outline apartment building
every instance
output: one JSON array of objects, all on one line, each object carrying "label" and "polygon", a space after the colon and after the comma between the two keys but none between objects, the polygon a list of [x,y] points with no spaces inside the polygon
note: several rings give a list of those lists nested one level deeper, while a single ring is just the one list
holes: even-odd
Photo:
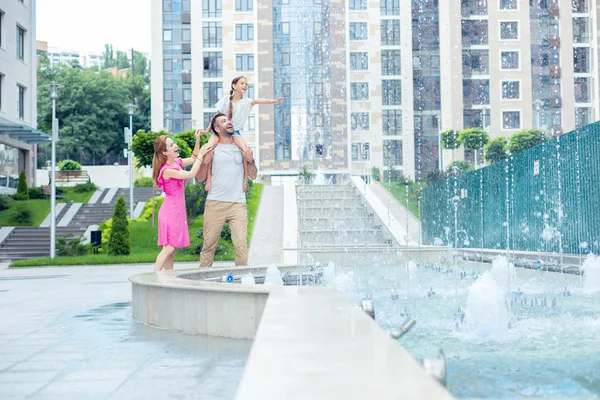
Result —
[{"label": "apartment building", "polygon": [[207,125],[218,99],[227,92],[232,78],[241,74],[248,78],[250,98],[286,98],[281,105],[255,107],[242,134],[258,155],[260,175],[271,176],[296,175],[301,167],[327,174],[370,175],[373,167],[397,170],[414,179],[422,179],[426,173],[452,161],[449,153],[439,151],[439,133],[445,130],[482,127],[493,137],[509,135],[522,129],[540,127],[556,135],[599,119],[598,86],[598,12],[595,0],[379,0],[204,0],[195,4],[185,0],[152,0],[153,27],[152,56],[157,66],[152,72],[152,127],[173,132]]},{"label": "apartment building", "polygon": [[48,135],[36,130],[37,107],[36,96],[37,89],[35,40],[36,28],[36,0],[5,0],[0,3],[0,193],[15,191],[18,183],[18,177],[21,171],[26,171],[29,186],[35,184],[36,156],[36,144],[50,141]]}]

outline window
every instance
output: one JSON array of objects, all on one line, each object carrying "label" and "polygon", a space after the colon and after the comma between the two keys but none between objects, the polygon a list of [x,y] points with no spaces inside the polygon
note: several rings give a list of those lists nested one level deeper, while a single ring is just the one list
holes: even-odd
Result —
[{"label": "window", "polygon": [[172,71],[172,67],[173,63],[172,64],[172,59],[163,59],[163,71],[166,72],[170,72]]},{"label": "window", "polygon": [[172,40],[172,30],[168,29],[164,29],[163,32],[163,41],[166,42],[171,42]]},{"label": "window", "polygon": [[485,75],[489,74],[489,54],[488,50],[463,50],[462,60],[463,66],[463,74],[467,76],[472,75]]},{"label": "window", "polygon": [[25,118],[25,87],[21,86],[22,85],[17,85],[17,114],[19,119],[24,120]]},{"label": "window", "polygon": [[519,52],[517,51],[502,51],[501,54],[501,69],[505,70],[508,69],[519,69]]},{"label": "window", "polygon": [[247,90],[246,97],[252,99],[256,98],[255,97],[254,84],[248,84],[247,86]]},{"label": "window", "polygon": [[313,91],[314,97],[319,97],[323,96],[324,92],[323,83],[319,82],[313,84]]},{"label": "window", "polygon": [[576,77],[574,81],[575,103],[588,103],[591,101],[590,96],[590,87],[589,78],[585,77]]},{"label": "window", "polygon": [[381,55],[382,76],[393,75],[400,75],[401,71],[400,50],[382,50]]},{"label": "window", "polygon": [[575,43],[589,43],[590,39],[589,30],[589,25],[588,18],[573,18],[573,38]]},{"label": "window", "polygon": [[315,126],[318,127],[323,127],[324,121],[323,114],[319,114],[321,113],[315,115]]},{"label": "window", "polygon": [[500,22],[500,36],[501,40],[519,40],[519,29],[517,21],[506,21],[504,22]]},{"label": "window", "polygon": [[172,0],[163,0],[163,12],[172,12]]},{"label": "window", "polygon": [[587,13],[588,11],[588,0],[572,0],[571,2],[572,8],[572,12],[575,13]]},{"label": "window", "polygon": [[236,41],[252,41],[254,38],[253,24],[236,24]]},{"label": "window", "polygon": [[370,127],[369,114],[368,112],[352,112],[351,115],[351,131],[368,131]]},{"label": "window", "polygon": [[184,88],[182,92],[183,96],[183,101],[186,102],[191,102],[192,100],[192,93],[191,88]]},{"label": "window", "polygon": [[520,119],[521,115],[520,111],[502,111],[502,125],[503,129],[507,130],[516,129],[520,129],[521,125],[521,121]]},{"label": "window", "polygon": [[400,20],[381,20],[381,45],[393,45],[397,46],[400,45]]},{"label": "window", "polygon": [[223,76],[223,67],[222,52],[203,52],[203,77],[212,77],[214,78]]},{"label": "window", "polygon": [[352,145],[352,161],[370,161],[370,144],[367,142],[353,142]]},{"label": "window", "polygon": [[518,1],[520,0],[500,0],[500,10],[517,10],[518,8]]},{"label": "window", "polygon": [[190,12],[191,10],[190,0],[182,0],[182,12]]},{"label": "window", "polygon": [[291,84],[289,83],[283,83],[282,86],[282,96],[287,98],[288,97],[290,96],[291,92]]},{"label": "window", "polygon": [[352,10],[366,10],[367,8],[367,0],[349,0],[349,9]]},{"label": "window", "polygon": [[204,91],[203,95],[204,101],[204,108],[213,108],[218,101],[223,95],[223,91],[222,82],[204,82],[203,87]]},{"label": "window", "polygon": [[189,71],[191,71],[192,63],[191,64],[191,59],[183,59],[182,62],[182,70]]},{"label": "window", "polygon": [[382,80],[382,105],[401,105],[401,80],[397,79],[398,80]]},{"label": "window", "polygon": [[369,86],[368,82],[352,82],[351,85],[351,100],[362,101],[368,100],[369,98]]},{"label": "window", "polygon": [[281,54],[282,58],[282,65],[285,66],[289,66],[290,64],[290,53],[288,52],[284,52]]},{"label": "window", "polygon": [[383,130],[383,135],[392,136],[402,136],[402,110],[382,110]]},{"label": "window", "polygon": [[17,53],[16,55],[18,59],[24,61],[25,57],[25,30],[17,25],[16,31],[17,49]]},{"label": "window", "polygon": [[400,15],[400,0],[380,0],[380,11],[381,15],[389,16],[392,15],[396,16]]},{"label": "window", "polygon": [[461,28],[462,42],[464,46],[473,45],[484,45],[488,44],[488,20],[463,20],[461,24]]},{"label": "window", "polygon": [[288,22],[282,22],[281,27],[282,36],[283,35],[289,35],[290,33],[290,23]]},{"label": "window", "polygon": [[516,100],[520,99],[520,81],[502,81],[502,100]]},{"label": "window", "polygon": [[400,166],[403,164],[402,149],[402,140],[383,140],[383,157],[384,165],[390,166]]},{"label": "window", "polygon": [[191,41],[191,30],[189,29],[182,29],[182,42],[186,42],[186,43]]},{"label": "window", "polygon": [[253,131],[254,129],[255,131],[255,117],[254,115],[250,115],[247,120],[247,130]]},{"label": "window", "polygon": [[253,0],[235,0],[236,6],[235,10],[238,11],[245,12],[252,11],[253,9]]},{"label": "window", "polygon": [[581,108],[577,107],[579,108],[575,108],[575,128],[579,128],[588,124],[591,123],[591,108],[585,107],[586,108]]},{"label": "window", "polygon": [[236,54],[236,70],[239,71],[254,71],[254,55],[252,54]]},{"label": "window", "polygon": [[190,119],[183,119],[183,130],[192,130],[193,128],[192,124],[192,120]]},{"label": "window", "polygon": [[172,102],[173,100],[173,90],[171,89],[164,89],[164,95],[163,93],[164,101],[167,102]]},{"label": "window", "polygon": [[320,22],[314,22],[313,25],[313,30],[315,35],[320,35],[322,33],[322,29],[321,24]]},{"label": "window", "polygon": [[204,123],[202,128],[207,129],[211,128],[210,127],[210,124],[215,113],[213,112],[206,112],[204,113],[203,114],[203,119]]},{"label": "window", "polygon": [[574,73],[585,73],[590,72],[589,59],[589,47],[576,47],[573,49],[574,69]]},{"label": "window", "polygon": [[4,27],[3,29],[4,23],[4,11],[3,13],[0,9],[0,47],[4,46],[3,45],[3,33]]},{"label": "window", "polygon": [[482,105],[485,104],[489,104],[490,100],[489,91],[489,80],[485,79],[464,79],[463,82],[463,94],[464,102],[466,103]]},{"label": "window", "polygon": [[360,70],[368,70],[368,53],[366,52],[351,52],[350,55],[350,69],[355,71]]},{"label": "window", "polygon": [[203,8],[203,18],[220,18],[222,15],[222,0],[202,0]]},{"label": "window", "polygon": [[4,75],[0,73],[0,112],[3,108],[3,81]]},{"label": "window", "polygon": [[222,22],[203,22],[203,47],[207,48],[222,47]]},{"label": "window", "polygon": [[350,40],[367,40],[368,38],[368,24],[365,22],[350,22],[350,34],[349,36]]}]

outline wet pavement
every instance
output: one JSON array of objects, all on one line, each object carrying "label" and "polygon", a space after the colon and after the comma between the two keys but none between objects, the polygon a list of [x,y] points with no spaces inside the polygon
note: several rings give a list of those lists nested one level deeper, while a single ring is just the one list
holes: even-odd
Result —
[{"label": "wet pavement", "polygon": [[[120,266],[7,269],[0,263],[0,399],[143,399],[164,398],[233,399],[252,345],[250,341],[215,338],[161,330],[139,324],[131,318],[131,289],[127,279],[130,275],[150,271],[151,265]],[[194,268],[196,264],[176,265],[176,268]]]}]

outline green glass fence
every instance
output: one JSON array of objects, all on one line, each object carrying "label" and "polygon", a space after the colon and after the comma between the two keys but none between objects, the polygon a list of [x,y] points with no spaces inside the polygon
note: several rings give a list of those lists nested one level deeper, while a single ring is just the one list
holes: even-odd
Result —
[{"label": "green glass fence", "polygon": [[425,244],[470,248],[504,249],[530,251],[577,253],[600,253],[600,122],[596,122],[553,139],[526,151],[481,169],[428,186],[422,190],[421,213],[423,240]]}]

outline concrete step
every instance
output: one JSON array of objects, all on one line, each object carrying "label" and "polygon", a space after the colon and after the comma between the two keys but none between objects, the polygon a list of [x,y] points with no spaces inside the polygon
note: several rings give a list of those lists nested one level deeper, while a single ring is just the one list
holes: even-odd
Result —
[{"label": "concrete step", "polygon": [[364,204],[358,199],[307,199],[305,200],[298,200],[302,208],[329,208],[334,209],[343,208],[364,207]]}]

